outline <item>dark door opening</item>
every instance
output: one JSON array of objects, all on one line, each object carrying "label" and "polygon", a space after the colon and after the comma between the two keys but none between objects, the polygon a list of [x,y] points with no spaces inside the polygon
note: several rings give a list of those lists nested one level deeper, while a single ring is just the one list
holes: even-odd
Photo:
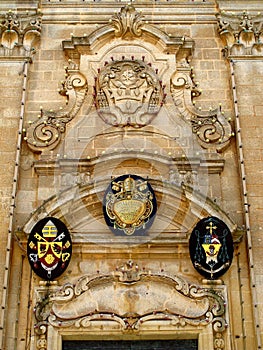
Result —
[{"label": "dark door opening", "polygon": [[198,350],[198,342],[195,338],[194,340],[151,340],[129,341],[108,340],[98,341],[63,341],[62,350]]}]

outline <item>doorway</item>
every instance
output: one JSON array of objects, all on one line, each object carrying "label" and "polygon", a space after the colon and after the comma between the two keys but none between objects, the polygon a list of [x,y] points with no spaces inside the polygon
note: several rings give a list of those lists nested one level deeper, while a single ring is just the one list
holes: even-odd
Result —
[{"label": "doorway", "polygon": [[198,339],[190,339],[188,340],[146,340],[130,341],[114,340],[92,341],[63,341],[62,350],[116,350],[178,350],[198,350]]}]

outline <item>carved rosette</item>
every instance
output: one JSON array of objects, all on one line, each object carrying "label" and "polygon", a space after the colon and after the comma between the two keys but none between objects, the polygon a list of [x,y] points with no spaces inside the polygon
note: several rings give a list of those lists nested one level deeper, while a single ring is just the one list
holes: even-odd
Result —
[{"label": "carved rosette", "polygon": [[191,125],[193,133],[196,134],[199,144],[206,149],[210,148],[220,152],[228,145],[233,134],[230,122],[225,117],[221,109],[221,106],[213,110],[205,111],[198,110],[193,103],[193,98],[197,97],[201,94],[192,78],[192,69],[186,67],[180,69],[171,77],[171,93],[176,107],[183,118],[186,121]]},{"label": "carved rosette", "polygon": [[250,15],[246,10],[241,14],[222,12],[221,13],[217,14],[218,26],[218,31],[225,43],[225,47],[224,52],[226,56],[246,56],[250,55],[257,56],[263,56],[263,17],[261,13],[259,13],[256,15]]},{"label": "carved rosette", "polygon": [[30,56],[35,52],[35,48],[38,43],[40,38],[41,28],[41,16],[38,14],[18,14],[11,11],[13,10],[9,10],[6,14],[1,16],[0,21],[0,36],[3,54],[7,54],[10,55],[10,51],[13,55],[22,56]]},{"label": "carved rosette", "polygon": [[33,122],[27,130],[25,138],[30,149],[37,152],[41,152],[45,150],[52,150],[58,145],[61,140],[62,134],[65,132],[66,124],[72,120],[76,116],[84,101],[87,91],[87,82],[85,76],[79,72],[76,66],[72,68],[66,68],[66,79],[62,84],[62,89],[60,90],[60,94],[66,97],[69,103],[69,107],[68,111],[61,111],[55,112],[51,110],[49,111],[43,111],[41,108],[39,119]]},{"label": "carved rosette", "polygon": [[114,61],[107,64],[105,68],[100,71],[96,80],[95,93],[95,101],[97,110],[100,117],[108,124],[115,126],[125,126],[127,125],[139,128],[150,123],[150,122],[157,114],[163,104],[164,94],[162,85],[157,75],[151,67],[142,61],[136,60],[123,60],[121,61]]}]

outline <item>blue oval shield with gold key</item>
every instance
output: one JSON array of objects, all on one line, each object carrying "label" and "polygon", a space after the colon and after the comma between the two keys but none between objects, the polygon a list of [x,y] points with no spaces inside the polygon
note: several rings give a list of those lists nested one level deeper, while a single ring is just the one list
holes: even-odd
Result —
[{"label": "blue oval shield with gold key", "polygon": [[136,235],[144,236],[152,224],[156,213],[157,207],[156,197],[152,188],[148,181],[137,175],[123,175],[112,180],[105,192],[103,207],[105,221],[115,235],[125,235],[127,236]]},{"label": "blue oval shield with gold key", "polygon": [[70,234],[65,224],[57,218],[51,217],[46,217],[38,222],[33,228],[29,236],[27,246],[27,256],[32,269],[37,275],[45,280],[52,280],[60,276],[65,271],[69,264],[72,253],[72,243]]},{"label": "blue oval shield with gold key", "polygon": [[224,274],[230,267],[233,257],[233,242],[231,233],[227,225],[223,221],[216,217],[208,217],[199,221],[193,230],[189,242],[189,248],[191,260],[195,269],[203,276],[209,279],[216,279]]}]

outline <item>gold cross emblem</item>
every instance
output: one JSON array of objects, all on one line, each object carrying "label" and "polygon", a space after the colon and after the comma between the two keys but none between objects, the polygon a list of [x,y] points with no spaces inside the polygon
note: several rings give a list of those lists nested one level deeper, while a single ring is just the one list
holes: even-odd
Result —
[{"label": "gold cross emblem", "polygon": [[211,235],[213,234],[213,230],[216,230],[217,226],[214,225],[214,227],[212,222],[211,222],[210,221],[209,226],[205,226],[207,227],[205,228],[209,230]]}]

